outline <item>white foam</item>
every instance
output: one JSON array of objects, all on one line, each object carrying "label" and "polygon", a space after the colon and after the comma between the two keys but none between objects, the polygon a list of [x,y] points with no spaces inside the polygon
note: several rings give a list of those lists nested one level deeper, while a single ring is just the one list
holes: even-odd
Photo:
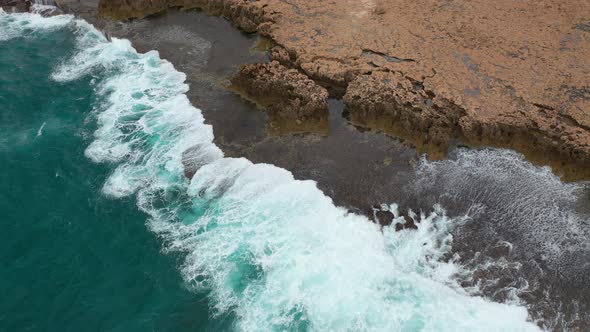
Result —
[{"label": "white foam", "polygon": [[557,270],[562,263],[563,253],[569,251],[581,251],[586,246],[590,247],[590,228],[586,227],[589,215],[577,212],[574,208],[588,184],[584,183],[565,183],[552,173],[550,167],[536,167],[527,162],[522,155],[511,150],[495,149],[485,149],[477,150],[459,149],[454,159],[431,162],[423,159],[418,168],[418,179],[413,190],[419,192],[432,192],[434,187],[444,188],[444,195],[465,205],[470,204],[488,215],[493,222],[493,226],[479,231],[488,231],[491,239],[496,229],[508,230],[516,234],[523,234],[519,246],[531,246],[525,250],[542,252],[546,258],[545,263],[550,264]]},{"label": "white foam", "polygon": [[[236,313],[236,329],[250,331],[307,329],[336,331],[489,330],[515,331],[536,330],[536,326],[527,322],[527,310],[521,307],[489,302],[481,298],[468,296],[453,280],[453,275],[462,268],[453,262],[445,263],[440,260],[452,245],[451,226],[460,221],[447,218],[439,206],[428,216],[422,215],[416,231],[396,232],[388,226],[382,230],[365,218],[338,207],[310,181],[296,181],[290,172],[272,165],[254,164],[244,159],[225,158],[214,145],[211,126],[205,124],[200,111],[192,106],[185,95],[184,76],[153,52],[138,54],[127,41],[114,39],[110,43],[94,29],[83,22],[67,17],[74,23],[79,45],[78,54],[55,70],[53,78],[59,81],[72,81],[93,73],[97,78],[97,92],[105,98],[95,109],[99,127],[85,155],[97,162],[109,162],[118,165],[103,187],[105,194],[120,197],[137,193],[138,205],[150,215],[149,227],[165,241],[167,251],[181,251],[187,254],[181,271],[187,283],[197,290],[209,290],[215,314]],[[204,157],[191,182],[184,177],[183,153],[192,148],[191,158]]]},{"label": "white foam", "polygon": [[42,136],[43,134],[43,130],[47,123],[45,122],[43,122],[43,123],[38,130],[37,133],[36,138],[37,136],[37,138]]},{"label": "white foam", "polygon": [[40,31],[46,32],[49,31],[62,28],[71,23],[74,17],[70,15],[61,15],[49,17],[43,17],[37,14],[29,13],[9,14],[1,10],[0,11],[0,41],[6,41],[18,37],[28,37],[34,35]]},{"label": "white foam", "polygon": [[44,16],[49,16],[55,14],[58,10],[57,6],[45,4],[41,4],[33,3],[30,9],[30,12]]}]

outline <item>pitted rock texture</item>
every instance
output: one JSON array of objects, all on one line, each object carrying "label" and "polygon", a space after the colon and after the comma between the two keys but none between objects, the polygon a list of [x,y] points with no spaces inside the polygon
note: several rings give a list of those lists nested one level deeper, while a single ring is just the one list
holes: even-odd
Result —
[{"label": "pitted rock texture", "polygon": [[269,63],[259,64],[247,64],[242,66],[239,72],[232,80],[233,86],[248,97],[258,102],[270,111],[284,119],[303,119],[320,115],[327,113],[327,106],[328,92],[305,75],[294,69],[290,69],[275,61]]},{"label": "pitted rock texture", "polygon": [[[352,118],[362,119],[379,114],[394,114],[389,127],[403,127],[398,119],[414,126],[405,130],[409,140],[418,144],[443,147],[456,138],[473,145],[485,144],[515,148],[536,162],[551,165],[559,172],[564,172],[569,179],[590,178],[590,2],[586,0],[491,1],[483,0],[426,0],[422,1],[398,0],[350,0],[328,1],[286,0],[125,0],[101,0],[101,14],[116,18],[140,17],[162,10],[167,6],[204,9],[213,14],[225,16],[244,31],[257,32],[273,40],[276,45],[270,56],[285,66],[297,69],[318,83],[328,88],[333,97],[345,96]],[[396,81],[395,86],[383,81],[383,75],[391,75]],[[361,83],[364,79],[377,90],[369,89]],[[428,96],[433,102],[420,103]]]}]

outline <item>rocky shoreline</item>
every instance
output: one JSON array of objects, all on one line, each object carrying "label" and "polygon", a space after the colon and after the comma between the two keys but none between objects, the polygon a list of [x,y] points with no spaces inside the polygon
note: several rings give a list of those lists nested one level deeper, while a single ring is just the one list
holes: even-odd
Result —
[{"label": "rocky shoreline", "polygon": [[[488,145],[516,149],[537,164],[549,165],[566,180],[590,179],[590,62],[590,3],[583,1],[571,1],[563,4],[555,0],[517,4],[480,1],[466,3],[457,1],[427,1],[419,4],[409,1],[353,1],[323,2],[266,0],[256,1],[228,0],[189,0],[127,1],[101,0],[99,10],[102,16],[121,20],[149,16],[174,7],[201,9],[212,15],[222,15],[246,32],[256,32],[272,41],[271,58],[286,68],[295,69],[329,91],[330,97],[343,98],[355,124],[379,129],[410,142],[420,150],[430,152],[431,157],[440,157],[454,141],[473,146]],[[266,91],[280,97],[285,96],[286,82]]]},{"label": "rocky shoreline", "polygon": [[[571,239],[564,241],[578,225],[586,233],[584,223],[570,225],[576,216],[569,201],[586,216],[589,210],[590,188],[573,196],[563,189],[585,185],[576,183],[564,184],[544,170],[533,167],[516,154],[506,150],[456,148],[454,141],[444,161],[431,162],[424,161],[411,146],[382,133],[404,138],[420,149],[436,157],[447,136],[463,138],[447,116],[438,118],[436,113],[451,110],[458,121],[466,116],[465,108],[452,108],[453,101],[439,99],[421,80],[413,81],[398,71],[378,71],[358,74],[345,86],[312,78],[293,62],[303,55],[292,56],[289,50],[272,39],[240,31],[218,15],[208,16],[205,12],[173,10],[147,18],[120,22],[97,17],[98,0],[57,0],[63,12],[79,15],[112,37],[129,39],[140,53],[155,50],[185,75],[190,88],[187,95],[214,130],[215,142],[227,157],[244,157],[256,163],[269,163],[288,170],[298,179],[310,179],[338,205],[387,225],[393,221],[389,203],[398,203],[400,213],[410,216],[412,211],[428,213],[434,204],[441,204],[450,216],[473,214],[473,219],[453,232],[455,242],[453,253],[460,255],[462,264],[476,269],[472,280],[465,280],[464,288],[484,283],[481,295],[499,302],[506,302],[504,291],[512,285],[518,289],[526,279],[532,289],[518,296],[530,310],[531,318],[549,330],[576,329],[587,330],[588,295],[584,290],[586,272],[584,240],[574,246]],[[395,58],[366,49],[361,56],[396,64],[413,66],[418,64],[405,54]],[[498,269],[478,269],[485,259],[510,263]],[[563,250],[551,260],[560,264],[549,266],[546,258],[554,245]],[[406,217],[404,225],[395,225],[396,230],[415,227],[412,217]],[[186,163],[187,178],[196,167]],[[428,141],[416,136],[415,131],[428,136]],[[425,105],[419,112],[411,104]],[[473,211],[474,204],[487,209]],[[429,117],[433,124],[421,126]],[[530,148],[531,142],[523,140],[524,146]],[[364,126],[381,130],[363,130]],[[323,101],[327,94],[327,110]]]},{"label": "rocky shoreline", "polygon": [[[557,6],[554,0],[543,1],[541,5],[529,4],[502,6],[479,1],[473,3],[451,2],[443,4],[431,1],[421,5],[372,0],[314,4],[304,1],[183,0],[129,1],[99,0],[98,11],[102,17],[120,20],[140,18],[164,12],[170,8],[199,9],[216,16],[224,16],[243,31],[256,32],[269,40],[268,54],[272,63],[244,64],[233,80],[234,91],[270,111],[277,132],[303,130],[325,120],[328,97],[344,100],[351,123],[358,126],[381,130],[388,134],[406,141],[433,159],[442,158],[451,145],[488,146],[511,148],[523,153],[529,160],[539,165],[548,165],[565,181],[590,180],[590,62],[583,59],[590,59],[590,4],[580,0]],[[9,11],[29,11],[31,1],[3,0],[0,5]],[[56,3],[66,11],[71,4],[79,10],[86,3],[96,4],[95,0],[76,1],[60,0]],[[515,27],[502,25],[510,18],[516,20]]]}]

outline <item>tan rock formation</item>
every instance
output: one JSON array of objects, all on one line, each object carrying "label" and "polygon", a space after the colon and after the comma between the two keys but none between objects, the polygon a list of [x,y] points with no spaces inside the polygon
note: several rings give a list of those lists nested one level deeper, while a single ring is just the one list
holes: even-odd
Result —
[{"label": "tan rock formation", "polygon": [[456,138],[473,145],[485,144],[515,148],[524,153],[535,162],[552,165],[558,173],[565,173],[568,179],[590,178],[590,3],[586,0],[524,0],[520,1],[456,0],[360,0],[317,1],[299,0],[134,0],[101,0],[100,10],[103,15],[116,18],[141,17],[163,9],[165,5],[204,9],[214,14],[226,16],[245,31],[255,31],[272,39],[277,45],[273,50],[272,57],[286,66],[295,68],[328,89],[333,96],[344,97],[354,120],[362,124],[392,129],[391,133],[405,138],[430,150],[443,150],[450,140]]},{"label": "tan rock formation", "polygon": [[[296,128],[308,119],[312,123],[317,123],[317,120],[327,120],[328,94],[327,90],[317,84],[307,76],[294,69],[290,69],[275,61],[268,63],[243,65],[237,75],[232,78],[232,86],[235,90],[256,102],[269,112],[273,127],[277,129],[279,133],[285,131],[300,131]],[[307,127],[301,126],[302,132]],[[289,123],[293,124],[288,130]]]}]

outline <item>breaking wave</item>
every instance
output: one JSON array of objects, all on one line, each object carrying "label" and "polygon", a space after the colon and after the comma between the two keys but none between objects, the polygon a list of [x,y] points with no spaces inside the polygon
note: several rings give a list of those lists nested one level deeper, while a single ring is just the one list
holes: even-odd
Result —
[{"label": "breaking wave", "polygon": [[[177,71],[155,51],[139,55],[128,40],[108,40],[88,23],[69,16],[45,18],[32,14],[8,15],[0,12],[1,38],[8,39],[60,28],[70,29],[77,39],[77,53],[56,67],[52,77],[56,81],[74,81],[90,76],[99,99],[92,113],[98,125],[93,141],[86,150],[86,156],[96,162],[113,164],[114,169],[102,189],[104,194],[117,198],[136,194],[139,208],[150,216],[147,226],[162,238],[166,251],[179,251],[186,255],[180,270],[187,284],[196,291],[208,292],[213,315],[235,314],[234,328],[247,331],[289,330],[386,331],[429,330],[446,331],[492,329],[511,331],[538,330],[528,321],[525,307],[491,302],[481,297],[471,296],[459,286],[455,276],[464,270],[454,259],[442,259],[450,251],[453,239],[451,230],[469,218],[449,218],[439,205],[431,213],[416,215],[418,230],[397,232],[391,227],[381,228],[364,217],[338,207],[316,187],[315,182],[295,180],[289,171],[267,164],[255,164],[243,158],[225,158],[221,150],[214,145],[212,127],[206,124],[200,111],[191,105],[186,95],[185,75]],[[395,205],[390,205],[396,217],[393,224],[403,221]],[[185,175],[185,167],[196,173],[190,181]]]}]

